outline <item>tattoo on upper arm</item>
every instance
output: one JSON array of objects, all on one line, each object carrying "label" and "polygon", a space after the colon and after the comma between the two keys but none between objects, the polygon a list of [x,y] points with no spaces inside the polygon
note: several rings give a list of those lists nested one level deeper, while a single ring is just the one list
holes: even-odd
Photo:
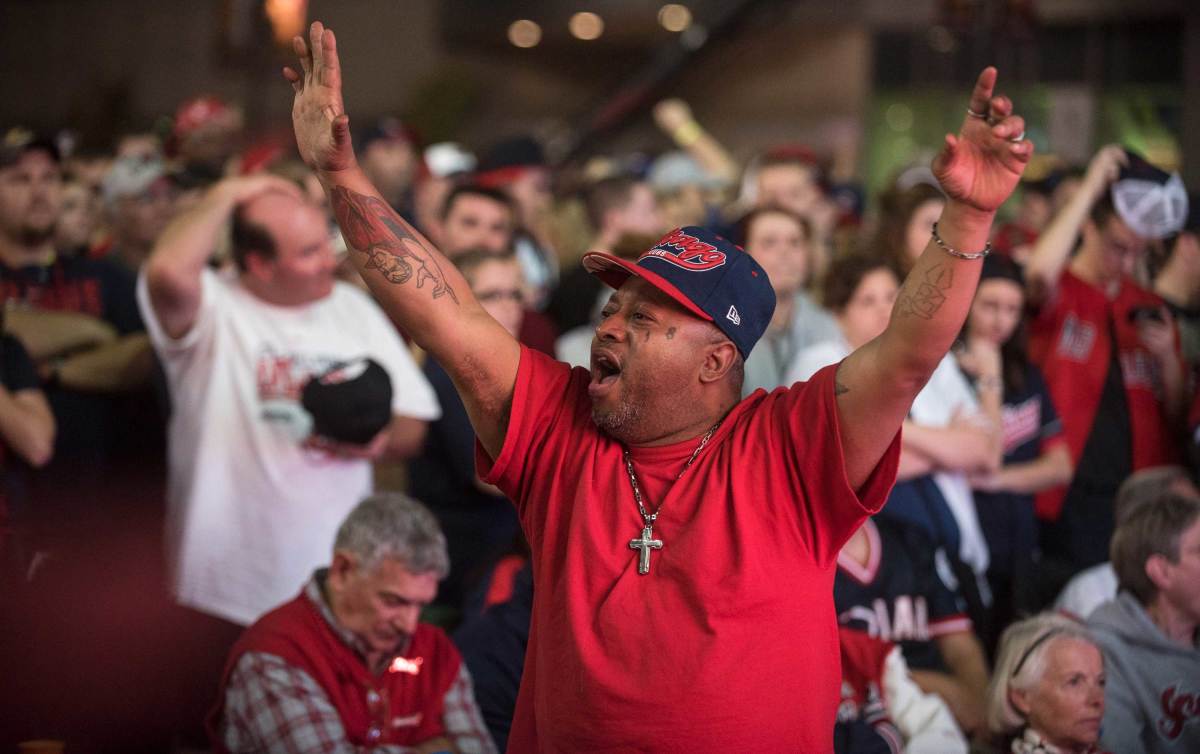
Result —
[{"label": "tattoo on upper arm", "polygon": [[927,270],[922,280],[916,280],[910,277],[905,283],[897,302],[897,312],[901,315],[912,315],[925,319],[931,319],[946,301],[945,291],[951,287],[953,276],[953,268],[943,263],[938,263]]},{"label": "tattoo on upper arm", "polygon": [[394,210],[380,199],[353,192],[342,186],[334,186],[331,192],[332,205],[336,218],[349,245],[367,256],[366,269],[376,269],[390,283],[403,285],[415,277],[417,289],[423,288],[427,280],[432,282],[432,295],[435,299],[445,295],[457,304],[457,296],[447,281],[437,260],[429,250],[403,226]]}]

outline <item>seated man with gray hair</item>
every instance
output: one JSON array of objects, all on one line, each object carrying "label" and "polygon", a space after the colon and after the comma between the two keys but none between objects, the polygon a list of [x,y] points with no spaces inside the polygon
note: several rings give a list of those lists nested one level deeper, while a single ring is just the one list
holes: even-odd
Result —
[{"label": "seated man with gray hair", "polygon": [[1200,575],[1200,500],[1170,492],[1141,504],[1118,524],[1111,543],[1111,558],[1121,590],[1117,597],[1093,611],[1088,622],[1103,650],[1108,670],[1108,702],[1103,721],[1102,744],[1111,751],[1162,754],[1200,751]]},{"label": "seated man with gray hair", "polygon": [[496,752],[474,698],[471,678],[457,651],[441,629],[419,622],[420,610],[435,598],[439,582],[450,571],[445,538],[432,514],[422,505],[402,494],[392,493],[369,496],[352,510],[337,531],[330,567],[317,570],[297,597],[263,616],[235,643],[227,665],[217,707],[208,723],[216,752],[355,752],[365,746],[375,753]]}]

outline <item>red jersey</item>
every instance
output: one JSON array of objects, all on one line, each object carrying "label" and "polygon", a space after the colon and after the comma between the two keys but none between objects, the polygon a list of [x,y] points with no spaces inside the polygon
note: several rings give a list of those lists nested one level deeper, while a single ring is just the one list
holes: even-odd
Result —
[{"label": "red jersey", "polygon": [[595,428],[587,388],[590,375],[523,347],[505,444],[494,463],[479,449],[480,474],[514,500],[532,549],[534,604],[526,662],[508,747],[513,752],[646,751],[830,751],[841,678],[832,586],[837,554],[854,529],[885,503],[896,473],[900,432],[870,478],[856,494],[846,479],[834,394],[834,366],[789,389],[753,393],[730,412],[687,472],[675,482],[699,441],[631,450],[648,509],[660,508],[653,534],[664,546],[652,552],[650,573],[638,574],[638,552],[629,547],[643,527],[622,458],[623,446]]},{"label": "red jersey", "polygon": [[[1177,452],[1165,414],[1163,381],[1158,361],[1140,342],[1136,326],[1129,321],[1129,310],[1141,306],[1161,307],[1161,298],[1125,278],[1116,297],[1110,301],[1104,292],[1065,269],[1050,300],[1043,304],[1030,325],[1030,356],[1041,369],[1061,418],[1073,462],[1077,465],[1085,447],[1102,394],[1115,340],[1129,412],[1132,435],[1132,470],[1177,462]],[[1061,487],[1038,494],[1035,507],[1040,518],[1055,520],[1060,513],[1066,489]]]}]

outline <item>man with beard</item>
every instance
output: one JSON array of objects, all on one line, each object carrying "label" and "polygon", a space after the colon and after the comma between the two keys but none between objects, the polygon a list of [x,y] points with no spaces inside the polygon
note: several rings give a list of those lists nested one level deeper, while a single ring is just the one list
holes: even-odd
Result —
[{"label": "man with beard", "polygon": [[284,70],[295,91],[293,120],[301,155],[318,173],[366,280],[386,308],[452,375],[477,433],[479,470],[514,500],[532,551],[535,596],[526,666],[509,746],[514,751],[650,750],[829,750],[841,677],[831,585],[838,550],[853,530],[884,503],[896,471],[901,423],[916,395],[959,331],[969,308],[994,211],[1010,195],[1032,150],[1008,98],[991,96],[997,73],[989,67],[979,76],[959,135],[949,135],[934,167],[949,198],[938,229],[900,294],[891,323],[881,336],[804,384],[740,399],[742,362],[770,320],[775,303],[766,273],[735,245],[695,227],[672,232],[635,263],[593,253],[584,262],[615,290],[593,342],[591,370],[569,368],[520,346],[475,300],[463,278],[442,255],[386,206],[356,165],[341,95],[341,75],[333,33],[314,22],[307,42],[294,40],[303,71]]},{"label": "man with beard", "polygon": [[56,144],[21,129],[11,129],[0,144],[0,297],[6,309],[6,330],[20,340],[38,368],[59,425],[55,457],[71,479],[78,481],[103,465],[109,443],[113,407],[104,395],[138,385],[150,371],[150,353],[136,305],[132,280],[111,263],[60,254],[53,241],[62,200],[62,178]]}]

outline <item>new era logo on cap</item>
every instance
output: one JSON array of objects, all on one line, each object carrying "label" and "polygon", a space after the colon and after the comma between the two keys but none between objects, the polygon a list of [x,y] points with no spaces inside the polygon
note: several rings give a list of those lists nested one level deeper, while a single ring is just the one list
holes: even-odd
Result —
[{"label": "new era logo on cap", "polygon": [[724,238],[701,227],[689,226],[672,231],[639,257],[636,263],[598,252],[585,254],[582,265],[611,287],[618,288],[632,275],[638,276],[669,296],[695,315],[714,324],[735,344],[744,358],[765,331],[774,313],[775,295],[765,270],[742,249]]}]

